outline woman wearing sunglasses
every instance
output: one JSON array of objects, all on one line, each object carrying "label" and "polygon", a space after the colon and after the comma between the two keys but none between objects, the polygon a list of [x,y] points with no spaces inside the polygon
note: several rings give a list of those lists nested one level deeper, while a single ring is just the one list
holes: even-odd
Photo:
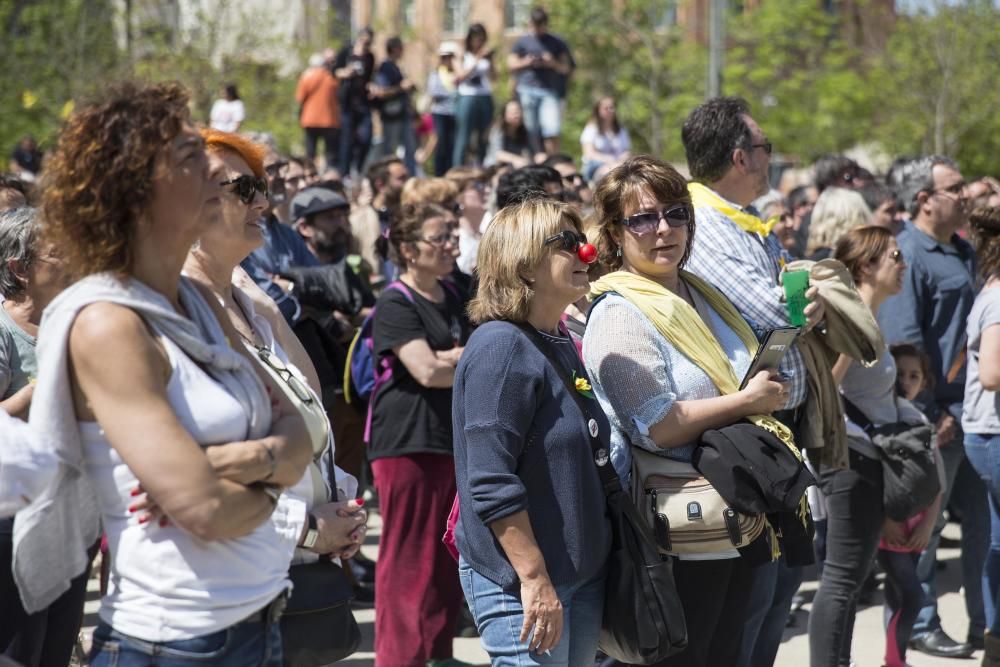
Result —
[{"label": "woman wearing sunglasses", "polygon": [[[601,258],[613,271],[593,284],[592,296],[601,295],[592,307],[584,340],[584,357],[596,394],[611,423],[611,457],[622,480],[629,481],[633,446],[689,463],[699,436],[706,430],[726,426],[748,416],[773,412],[788,398],[784,386],[762,371],[740,392],[722,396],[708,370],[692,360],[692,351],[679,342],[687,331],[704,332],[706,350],[694,358],[711,358],[714,367],[729,368],[738,379],[747,373],[752,358],[744,336],[754,334],[721,292],[683,270],[695,231],[693,211],[685,180],[669,165],[647,155],[626,159],[605,176],[594,193]],[[732,665],[737,663],[753,571],[735,549],[681,557],[674,564],[674,575],[688,625],[688,648],[660,665]]]},{"label": "woman wearing sunglasses", "polygon": [[[559,323],[563,309],[588,293],[588,264],[597,258],[593,246],[586,243],[579,214],[571,206],[540,198],[503,208],[483,235],[479,256],[479,289],[469,308],[472,319],[479,324],[455,373],[455,461],[461,515],[456,530],[461,583],[493,665],[593,665],[602,621],[605,567],[610,548],[610,527],[606,517],[606,502],[590,445],[589,426],[563,378],[575,378],[577,392],[594,401],[576,346]],[[611,429],[596,403],[592,403],[597,436],[607,445]],[[534,328],[558,368],[519,326]]]},{"label": "woman wearing sunglasses", "polygon": [[[305,523],[304,502],[280,491],[302,478],[312,451],[303,420],[280,394],[274,411],[267,392],[273,384],[248,357],[226,344],[238,336],[181,270],[190,248],[220,214],[220,187],[211,175],[203,139],[189,122],[189,93],[177,84],[120,84],[94,103],[80,108],[67,121],[46,171],[42,221],[43,237],[54,242],[68,272],[80,279],[49,304],[40,328],[38,377],[30,418],[32,427],[57,449],[62,468],[54,486],[17,517],[14,572],[28,612],[44,606],[86,567],[85,549],[97,540],[102,523],[108,539],[111,571],[109,591],[102,601],[90,665],[149,665],[164,655],[176,664],[281,665],[281,638],[277,621],[289,586],[288,565]],[[224,454],[255,462],[234,476],[226,465]]]},{"label": "woman wearing sunglasses", "polygon": [[461,596],[455,565],[440,539],[455,493],[452,435],[452,386],[455,369],[471,329],[465,314],[465,298],[455,284],[445,281],[454,268],[458,250],[458,223],[453,212],[432,203],[404,204],[400,215],[393,219],[386,236],[380,238],[376,248],[384,259],[391,259],[400,270],[399,280],[386,286],[376,304],[373,325],[374,352],[379,360],[392,359],[392,376],[372,395],[371,430],[368,450],[383,523],[376,579],[375,653],[377,665],[454,665],[452,642]]},{"label": "woman wearing sunglasses", "polygon": [[[878,451],[861,427],[848,421],[849,469],[820,470],[819,485],[824,493],[827,517],[825,562],[816,599],[824,604],[814,606],[814,616],[810,623],[810,641],[814,654],[830,656],[829,664],[850,661],[855,602],[876,555],[886,574],[886,606],[889,613],[884,664],[888,667],[906,667],[906,650],[923,598],[916,567],[919,555],[927,546],[938,514],[937,502],[916,517],[900,523],[886,518],[883,507],[882,461]],[[907,266],[892,233],[883,227],[867,226],[848,230],[836,244],[834,255],[850,272],[862,300],[876,318],[882,302],[901,291]],[[867,368],[843,354],[832,369],[844,398],[852,404],[876,427],[896,422],[921,423],[924,418],[912,404],[896,395],[897,368],[887,344],[877,364]]]},{"label": "woman wearing sunglasses", "polygon": [[[210,291],[224,310],[228,320],[253,358],[278,370],[286,369],[290,389],[300,401],[320,401],[321,390],[317,374],[308,354],[274,303],[249,277],[239,265],[252,252],[264,243],[261,228],[263,211],[267,208],[267,184],[262,163],[267,149],[236,134],[207,129],[201,132],[208,155],[210,178],[221,187],[219,214],[206,222],[205,230],[185,261],[184,273]],[[312,552],[348,558],[359,550],[366,528],[366,516],[355,502],[356,480],[336,468],[325,476],[337,480],[332,496],[339,496],[341,502],[329,503],[331,496],[319,482],[323,476],[305,475],[291,490],[306,498],[310,513],[307,522],[316,526],[315,541],[307,534],[301,546],[308,542]],[[228,461],[234,472],[242,466],[253,465],[249,460],[232,459]],[[316,560],[302,556],[295,560]],[[333,460],[324,454],[322,461]]]}]

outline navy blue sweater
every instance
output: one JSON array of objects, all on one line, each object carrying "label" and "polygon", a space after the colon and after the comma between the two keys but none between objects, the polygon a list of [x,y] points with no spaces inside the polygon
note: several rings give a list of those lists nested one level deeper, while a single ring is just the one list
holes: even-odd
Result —
[{"label": "navy blue sweater", "polygon": [[[553,585],[581,583],[595,577],[606,563],[611,541],[605,498],[593,458],[585,419],[557,372],[524,333],[507,322],[489,322],[475,331],[469,340],[456,371],[453,396],[454,455],[461,513],[455,536],[460,554],[475,571],[505,588],[517,586],[518,577],[489,526],[494,521],[526,510]],[[565,367],[579,377],[587,377],[571,340],[542,335]],[[606,450],[611,428],[597,401],[589,398]]]}]

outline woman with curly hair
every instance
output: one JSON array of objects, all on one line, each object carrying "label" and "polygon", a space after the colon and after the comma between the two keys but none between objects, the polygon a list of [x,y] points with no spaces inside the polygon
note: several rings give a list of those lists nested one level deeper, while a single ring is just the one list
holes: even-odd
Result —
[{"label": "woman with curly hair", "polygon": [[42,322],[38,344],[39,373],[29,422],[40,436],[55,444],[61,465],[55,484],[16,518],[13,569],[27,611],[46,605],[86,566],[85,548],[97,538],[102,522],[108,539],[111,564],[110,588],[102,601],[90,665],[150,665],[166,656],[172,664],[281,665],[280,614],[289,585],[288,564],[305,527],[305,500],[281,490],[300,481],[313,452],[302,418],[280,390],[232,342],[239,336],[193,283],[180,275],[190,247],[218,217],[221,189],[210,177],[204,141],[189,121],[187,90],[176,84],[121,84],[69,117],[46,171],[43,200],[43,237],[57,244],[68,271],[81,279],[50,303]]}]

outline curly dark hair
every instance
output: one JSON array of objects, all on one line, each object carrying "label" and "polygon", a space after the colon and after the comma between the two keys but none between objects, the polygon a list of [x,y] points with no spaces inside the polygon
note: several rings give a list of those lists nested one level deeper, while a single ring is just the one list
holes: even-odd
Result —
[{"label": "curly dark hair", "polygon": [[54,154],[47,160],[43,186],[43,236],[58,246],[69,271],[77,277],[105,271],[127,274],[132,268],[136,223],[151,202],[153,194],[153,177],[158,155],[180,131],[189,116],[189,92],[177,82],[145,85],[133,82],[115,84],[93,102],[74,113],[62,129]]},{"label": "curly dark hair", "polygon": [[995,275],[1000,274],[1000,207],[979,207],[972,212],[970,216],[971,237],[976,252],[977,262],[980,274],[984,281]]},{"label": "curly dark hair", "polygon": [[649,155],[637,155],[624,161],[606,174],[599,182],[594,194],[595,220],[598,237],[596,243],[601,261],[611,270],[617,270],[623,266],[618,244],[613,237],[612,230],[625,216],[626,207],[635,205],[644,190],[664,204],[682,203],[688,207],[690,216],[687,226],[687,240],[684,253],[678,267],[683,268],[689,258],[695,233],[695,217],[692,203],[685,179],[669,164]]}]

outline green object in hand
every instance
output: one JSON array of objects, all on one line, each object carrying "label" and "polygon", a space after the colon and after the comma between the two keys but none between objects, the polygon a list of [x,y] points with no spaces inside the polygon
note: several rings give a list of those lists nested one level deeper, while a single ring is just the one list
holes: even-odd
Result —
[{"label": "green object in hand", "polygon": [[790,324],[797,327],[804,327],[807,321],[804,311],[808,303],[805,293],[809,286],[809,273],[806,269],[796,271],[786,271],[783,275],[783,285],[786,298],[786,307]]}]

